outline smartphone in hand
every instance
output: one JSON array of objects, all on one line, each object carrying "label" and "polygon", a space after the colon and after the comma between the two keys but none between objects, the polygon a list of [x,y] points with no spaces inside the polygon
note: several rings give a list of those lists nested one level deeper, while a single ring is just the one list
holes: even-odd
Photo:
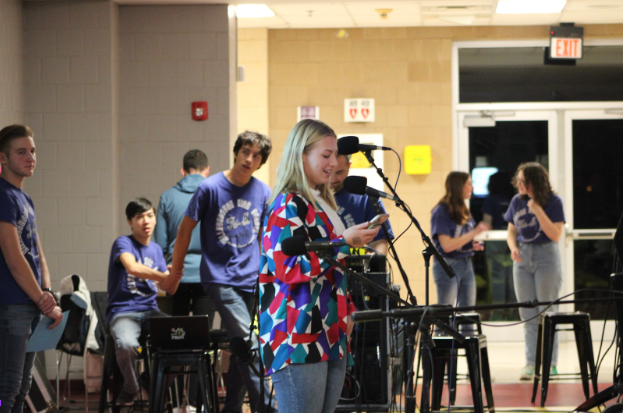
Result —
[{"label": "smartphone in hand", "polygon": [[368,226],[367,229],[371,229],[375,228],[379,226],[383,223],[389,218],[389,214],[380,214],[378,215],[377,215],[370,221]]}]

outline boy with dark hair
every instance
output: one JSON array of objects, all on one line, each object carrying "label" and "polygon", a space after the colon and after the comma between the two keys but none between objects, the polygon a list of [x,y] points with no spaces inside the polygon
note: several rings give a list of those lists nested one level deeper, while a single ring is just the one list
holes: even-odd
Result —
[{"label": "boy with dark hair", "polygon": [[23,125],[11,125],[0,130],[0,162],[2,169],[0,176],[0,402],[0,412],[21,412],[31,384],[31,371],[34,361],[35,353],[26,353],[28,338],[40,320],[41,313],[53,319],[53,324],[48,328],[55,328],[62,319],[62,314],[51,291],[50,273],[38,237],[34,205],[30,197],[21,190],[25,178],[32,176],[36,165],[36,157],[34,135],[28,127]]},{"label": "boy with dark hair", "polygon": [[[196,148],[187,152],[183,158],[182,179],[173,187],[164,192],[160,199],[157,214],[157,222],[154,234],[154,240],[162,248],[167,264],[171,264],[174,246],[176,241],[178,229],[190,200],[200,184],[209,174],[208,158],[205,153]],[[189,315],[190,311],[195,315],[208,315],[211,329],[216,309],[214,304],[202,287],[200,276],[201,252],[201,245],[199,225],[192,232],[189,250],[184,261],[184,274],[177,291],[173,297],[173,306],[171,314],[177,316]],[[193,375],[190,379],[190,385],[188,395],[188,401],[191,406],[196,406],[198,382],[197,377]]]},{"label": "boy with dark hair", "polygon": [[[177,274],[181,271],[191,238],[191,233],[200,221],[202,259],[200,272],[202,284],[216,305],[229,338],[241,337],[247,340],[250,336],[251,314],[259,271],[261,224],[267,212],[271,192],[269,187],[251,175],[267,161],[271,148],[270,140],[263,135],[248,131],[239,135],[234,147],[234,166],[230,169],[206,179],[200,184],[189,204],[179,228],[173,254],[172,273]],[[241,412],[245,393],[248,390],[252,410],[267,411],[259,406],[261,385],[265,392],[263,404],[268,405],[269,392],[266,382],[256,375],[253,370],[260,371],[258,360],[253,361],[254,366],[241,364],[235,355],[230,358],[226,387],[228,391],[222,413]],[[253,337],[253,348],[258,348],[257,337]]]},{"label": "boy with dark hair", "polygon": [[165,315],[159,311],[156,301],[157,291],[155,283],[159,283],[161,289],[171,294],[175,293],[181,276],[170,275],[160,245],[150,242],[156,221],[156,214],[150,201],[144,198],[139,198],[130,202],[126,208],[126,218],[132,232],[131,236],[121,236],[114,241],[110,256],[108,274],[108,284],[109,304],[107,310],[107,316],[115,343],[116,359],[124,379],[123,390],[116,400],[118,405],[132,405],[135,396],[140,390],[136,377],[135,364],[137,357],[138,340],[143,329],[147,328],[149,317]]}]

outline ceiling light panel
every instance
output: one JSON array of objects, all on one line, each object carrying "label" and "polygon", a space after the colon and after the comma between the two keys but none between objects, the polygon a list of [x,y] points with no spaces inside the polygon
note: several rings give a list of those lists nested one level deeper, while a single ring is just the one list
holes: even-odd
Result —
[{"label": "ceiling light panel", "polygon": [[238,18],[253,18],[272,17],[276,15],[269,7],[264,4],[241,4],[236,6],[236,14]]},{"label": "ceiling light panel", "polygon": [[272,4],[271,7],[275,12],[277,14],[283,16],[299,16],[303,15],[308,17],[310,10],[313,17],[314,16],[333,16],[348,15],[349,13],[342,3],[298,3],[296,4]]},{"label": "ceiling light panel", "polygon": [[563,9],[566,3],[566,0],[500,0],[497,5],[496,12],[498,14],[529,14],[560,13]]}]

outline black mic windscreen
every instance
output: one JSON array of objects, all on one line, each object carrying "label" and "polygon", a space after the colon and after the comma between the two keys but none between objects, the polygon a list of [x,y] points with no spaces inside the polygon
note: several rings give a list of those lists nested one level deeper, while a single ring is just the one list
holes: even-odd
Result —
[{"label": "black mic windscreen", "polygon": [[361,195],[365,195],[367,187],[367,178],[359,176],[349,176],[344,179],[343,183],[343,187],[345,191],[352,194]]},{"label": "black mic windscreen", "polygon": [[338,155],[349,155],[360,151],[358,145],[359,147],[359,141],[358,137],[354,136],[344,136],[346,137],[339,138],[337,144],[338,142]]},{"label": "black mic windscreen", "polygon": [[295,256],[304,255],[307,253],[306,242],[307,240],[305,236],[293,236],[283,240],[281,243],[281,249],[284,254],[288,256]]},{"label": "black mic windscreen", "polygon": [[249,356],[250,349],[246,342],[244,338],[236,336],[231,339],[229,346],[232,353],[238,357],[243,359]]}]

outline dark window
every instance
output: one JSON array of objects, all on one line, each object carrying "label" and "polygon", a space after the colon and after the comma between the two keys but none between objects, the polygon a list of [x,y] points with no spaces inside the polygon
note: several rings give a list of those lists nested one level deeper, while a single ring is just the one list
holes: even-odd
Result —
[{"label": "dark window", "polygon": [[583,59],[577,60],[575,66],[544,65],[544,47],[506,48],[459,48],[459,103],[494,102],[534,102],[557,101],[623,101],[623,83],[620,78],[623,71],[623,46],[584,46],[583,51]]},{"label": "dark window", "polygon": [[573,141],[573,188],[574,210],[574,229],[607,229],[616,228],[623,209],[623,119],[593,119],[591,120],[574,120],[572,125]]}]

